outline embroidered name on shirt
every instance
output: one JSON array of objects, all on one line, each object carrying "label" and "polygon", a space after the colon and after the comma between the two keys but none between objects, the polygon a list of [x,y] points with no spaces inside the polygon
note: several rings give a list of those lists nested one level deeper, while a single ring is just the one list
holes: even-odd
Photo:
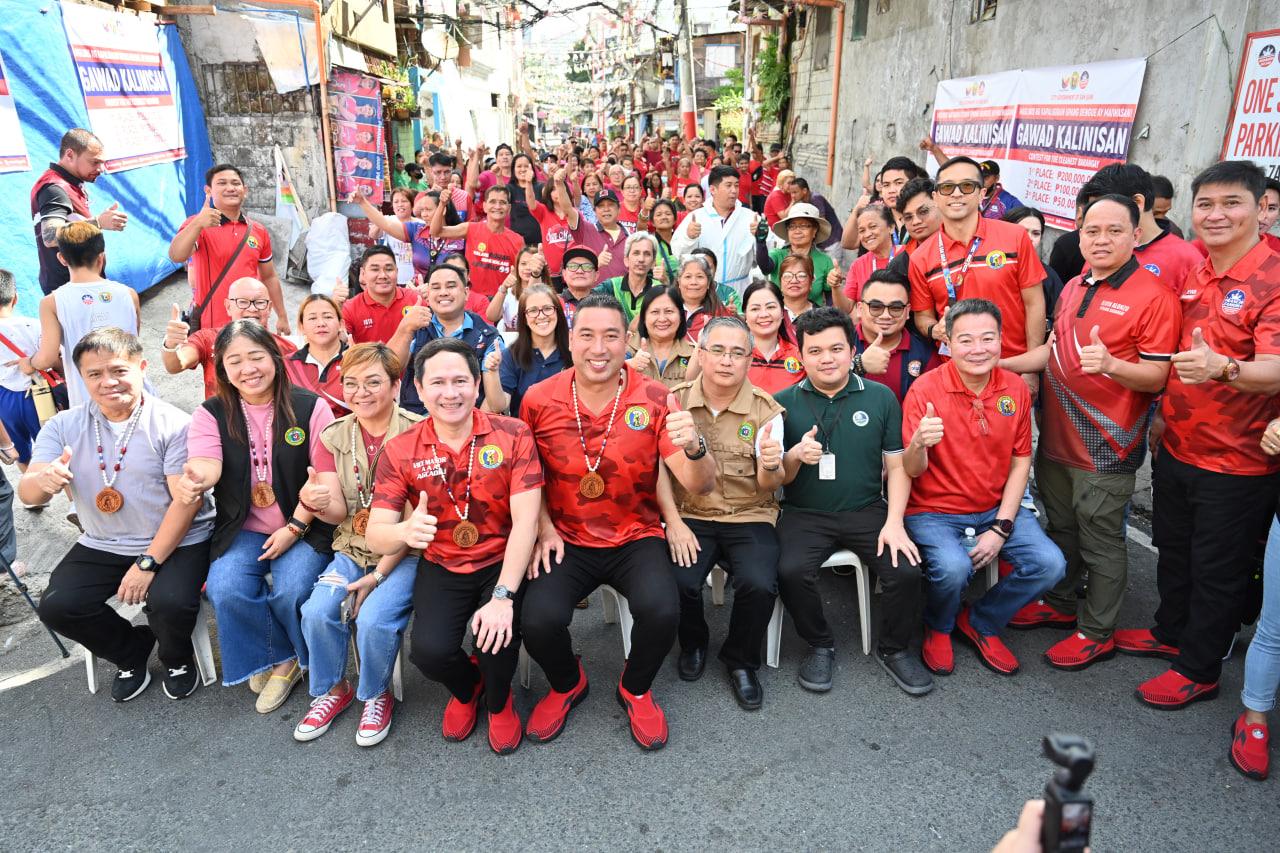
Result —
[{"label": "embroidered name on shirt", "polygon": [[1118,316],[1124,316],[1131,306],[1110,300],[1103,300],[1099,305],[1100,310]]}]

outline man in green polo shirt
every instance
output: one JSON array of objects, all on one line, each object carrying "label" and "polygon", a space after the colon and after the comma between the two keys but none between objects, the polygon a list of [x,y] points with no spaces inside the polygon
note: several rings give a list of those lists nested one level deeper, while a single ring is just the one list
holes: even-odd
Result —
[{"label": "man in green polo shirt", "polygon": [[595,292],[611,295],[622,305],[629,326],[633,323],[645,293],[656,284],[653,273],[657,249],[657,242],[653,235],[645,231],[638,231],[628,236],[624,245],[624,266],[627,271],[625,275],[609,278],[597,285]]},{"label": "man in green polo shirt", "polygon": [[911,485],[902,463],[901,410],[892,392],[880,383],[866,382],[851,371],[856,336],[851,318],[834,307],[820,307],[796,317],[795,327],[806,380],[776,394],[776,401],[786,409],[784,425],[784,492],[777,536],[783,545],[779,568],[780,594],[801,636],[811,646],[798,671],[801,686],[816,693],[831,690],[835,650],[833,635],[825,617],[817,582],[819,567],[837,550],[850,549],[876,574],[883,588],[877,661],[904,691],[915,696],[930,692],[933,678],[908,648],[918,607],[920,584],[919,554],[905,532],[903,519]]}]

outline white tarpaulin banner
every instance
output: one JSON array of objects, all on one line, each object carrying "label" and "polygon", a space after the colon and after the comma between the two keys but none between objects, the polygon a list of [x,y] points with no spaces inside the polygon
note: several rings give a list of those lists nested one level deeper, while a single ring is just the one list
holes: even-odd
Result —
[{"label": "white tarpaulin banner", "polygon": [[950,155],[996,160],[1001,166],[1001,185],[1025,203],[1042,211],[1051,224],[1061,228],[1074,228],[1075,195],[1086,180],[1101,167],[1126,160],[1145,70],[1145,58],[1065,66],[1016,70],[939,82],[935,97],[932,139]]},{"label": "white tarpaulin banner", "polygon": [[1225,160],[1252,160],[1264,169],[1270,178],[1280,179],[1280,62],[1276,61],[1280,47],[1280,29],[1248,34],[1242,55],[1234,102],[1221,157]]}]

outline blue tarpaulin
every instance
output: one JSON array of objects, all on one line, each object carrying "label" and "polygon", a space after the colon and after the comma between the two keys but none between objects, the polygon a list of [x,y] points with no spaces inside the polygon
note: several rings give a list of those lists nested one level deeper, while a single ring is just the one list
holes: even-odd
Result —
[{"label": "blue tarpaulin", "polygon": [[[19,312],[35,317],[40,296],[37,255],[30,211],[30,190],[37,176],[58,157],[57,145],[64,132],[73,127],[89,127],[79,80],[72,62],[57,1],[0,0],[0,51],[6,64],[32,171],[0,174],[0,266],[13,272],[18,279]],[[204,203],[203,174],[213,164],[203,110],[176,25],[158,26],[161,55],[175,84],[187,155],[184,159],[101,176],[88,190],[92,212],[96,214],[116,201],[130,217],[126,231],[106,233],[107,275],[142,292],[178,269],[167,257],[168,244],[185,217],[197,211]]]}]

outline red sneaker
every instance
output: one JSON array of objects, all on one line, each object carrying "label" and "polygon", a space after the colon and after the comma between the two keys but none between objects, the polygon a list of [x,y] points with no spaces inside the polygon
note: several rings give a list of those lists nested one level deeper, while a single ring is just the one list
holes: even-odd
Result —
[{"label": "red sneaker", "polygon": [[534,708],[526,724],[525,734],[531,741],[545,743],[555,739],[562,731],[566,723],[570,711],[585,698],[588,692],[588,683],[587,678],[579,660],[579,681],[568,693],[562,693],[552,689]]},{"label": "red sneaker", "polygon": [[971,624],[969,618],[970,608],[966,607],[961,610],[956,622],[956,627],[962,639],[972,645],[978,653],[981,662],[991,670],[1002,675],[1011,676],[1019,670],[1019,663],[1016,657],[1001,640],[998,635],[985,635],[978,632]]},{"label": "red sneaker", "polygon": [[1203,684],[1192,681],[1170,668],[1164,673],[1141,684],[1136,691],[1137,698],[1144,703],[1163,710],[1179,710],[1194,702],[1216,698],[1219,691],[1219,683]]},{"label": "red sneaker", "polygon": [[666,745],[668,738],[668,728],[664,712],[653,699],[652,690],[638,696],[630,693],[619,684],[616,695],[619,703],[627,712],[630,722],[630,729],[634,741],[644,750],[657,750]]},{"label": "red sneaker", "polygon": [[1232,725],[1233,738],[1229,758],[1233,766],[1242,774],[1252,779],[1263,780],[1267,778],[1269,766],[1269,731],[1267,725],[1247,722],[1244,712]]},{"label": "red sneaker", "polygon": [[506,704],[500,712],[490,712],[488,716],[488,737],[489,743],[494,752],[500,755],[506,755],[514,752],[520,744],[523,731],[523,725],[513,707],[513,697],[509,694]]},{"label": "red sneaker", "polygon": [[925,665],[931,672],[941,675],[950,675],[954,669],[954,656],[951,635],[925,627],[922,647],[922,659]]},{"label": "red sneaker", "polygon": [[1111,659],[1117,654],[1113,639],[1099,640],[1090,639],[1082,633],[1077,632],[1048,649],[1044,656],[1046,661],[1055,668],[1072,671],[1085,669],[1094,663]]},{"label": "red sneaker", "polygon": [[370,747],[381,743],[389,733],[395,701],[390,690],[385,690],[382,694],[365,703],[358,728],[356,738],[357,746]]},{"label": "red sneaker", "polygon": [[337,695],[327,694],[313,699],[308,712],[295,728],[293,736],[296,741],[307,742],[318,738],[325,734],[339,714],[351,704],[355,696],[355,690],[348,684],[345,692]]},{"label": "red sneaker", "polygon": [[1076,617],[1072,614],[1062,613],[1042,600],[1037,600],[1026,605],[1014,614],[1008,623],[1008,627],[1018,629],[1030,629],[1043,627],[1066,628],[1073,628],[1076,624]]},{"label": "red sneaker", "polygon": [[477,683],[470,701],[464,703],[451,695],[444,711],[442,723],[442,735],[446,740],[458,742],[466,740],[473,732],[477,722],[480,697],[483,691],[483,680],[479,679]]},{"label": "red sneaker", "polygon": [[1179,651],[1177,647],[1164,644],[1157,640],[1149,629],[1122,629],[1114,631],[1113,640],[1119,652],[1133,656],[1156,657],[1173,660],[1178,657]]}]

